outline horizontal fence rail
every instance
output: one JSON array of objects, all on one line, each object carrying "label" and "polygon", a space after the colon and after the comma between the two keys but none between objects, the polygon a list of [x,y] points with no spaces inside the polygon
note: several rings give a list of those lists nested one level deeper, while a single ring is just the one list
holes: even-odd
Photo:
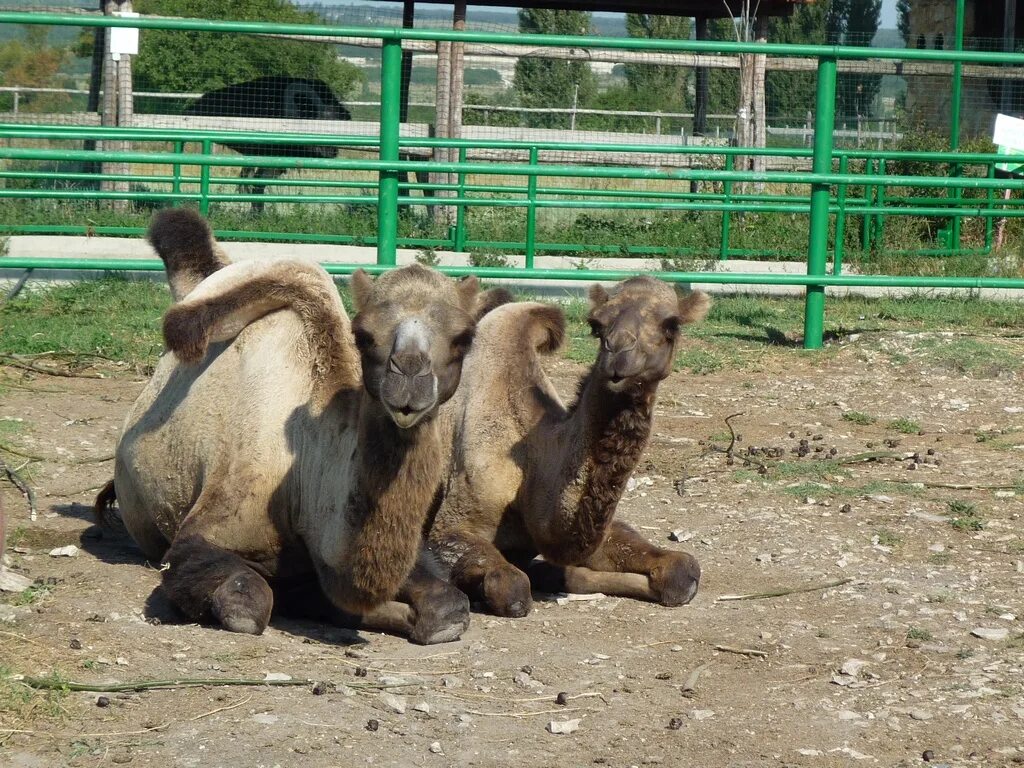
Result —
[{"label": "horizontal fence rail", "polygon": [[[899,61],[951,64],[955,72],[965,64],[1024,68],[1024,55],[995,52],[861,48],[815,45],[530,35],[422,29],[365,28],[168,18],[0,12],[0,24],[38,24],[85,27],[122,27],[278,36],[329,41],[354,38],[378,40],[381,48],[380,122],[353,124],[348,135],[317,133],[317,129],[255,132],[188,128],[115,127],[0,123],[0,160],[22,163],[116,164],[120,171],[21,170],[0,164],[0,179],[15,182],[47,180],[52,188],[0,187],[0,199],[20,200],[193,202],[205,213],[214,204],[266,203],[375,206],[377,219],[374,233],[307,236],[301,233],[217,231],[224,238],[364,243],[377,245],[376,272],[395,266],[398,246],[515,249],[525,253],[526,268],[446,267],[441,271],[499,279],[616,280],[635,274],[630,270],[533,268],[537,252],[572,252],[585,246],[537,242],[538,210],[683,211],[721,214],[721,259],[743,253],[730,246],[730,226],[739,216],[773,213],[808,217],[807,273],[659,271],[658,276],[673,282],[805,286],[805,347],[822,346],[826,286],[926,287],[1022,289],[1023,279],[994,277],[922,277],[842,273],[844,238],[852,216],[859,216],[863,242],[881,246],[885,219],[894,216],[934,217],[951,222],[952,240],[932,254],[959,253],[960,220],[969,217],[985,222],[985,247],[970,252],[988,253],[994,220],[1024,218],[1022,200],[997,197],[994,192],[1024,192],[1024,178],[996,178],[995,166],[1007,158],[997,154],[836,147],[835,89],[841,61]],[[399,114],[403,41],[471,43],[623,51],[811,58],[818,77],[813,127],[783,129],[813,143],[812,147],[755,147],[564,140],[445,139],[403,134]],[[525,242],[474,240],[467,229],[466,211],[484,208],[525,210]],[[157,260],[81,259],[2,257],[0,267],[23,269],[160,270]],[[406,206],[454,208],[457,218],[446,239],[399,237],[399,212]],[[332,158],[217,154],[214,143],[281,147],[302,143],[336,147],[348,155]],[[688,243],[673,248],[626,243],[584,247],[597,253],[674,257],[695,251]],[[282,179],[224,175],[225,168],[345,172],[365,177]],[[12,145],[38,141],[150,144],[146,151]],[[663,182],[663,189],[573,187],[567,181]],[[0,225],[0,231],[72,233],[83,227],[57,224]],[[895,162],[943,165],[950,170],[911,176],[890,172]],[[685,157],[686,167],[638,167],[643,158]],[[754,156],[779,164],[766,171],[736,169],[737,161]],[[95,234],[139,234],[140,227],[88,226]],[[419,158],[438,148],[452,152],[445,163]],[[442,174],[443,181],[411,181],[409,174]],[[325,264],[329,272],[347,275],[355,265]],[[158,173],[132,172],[131,166],[157,166]],[[555,163],[553,153],[587,160]],[[844,131],[850,135],[874,137],[875,131]],[[109,181],[125,188],[88,188]],[[480,105],[464,105],[466,110],[496,109]],[[632,165],[612,157],[637,158]],[[971,166],[981,175],[962,175]]]}]

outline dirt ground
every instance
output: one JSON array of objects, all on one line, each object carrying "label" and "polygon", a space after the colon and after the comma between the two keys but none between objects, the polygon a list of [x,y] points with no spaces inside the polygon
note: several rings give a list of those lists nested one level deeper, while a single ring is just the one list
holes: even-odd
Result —
[{"label": "dirt ground", "polygon": [[[0,600],[0,664],[14,672],[96,683],[181,678],[265,678],[268,674],[335,684],[283,686],[213,687],[19,699],[15,682],[0,701],[0,765],[17,767],[128,764],[140,766],[531,766],[838,766],[1007,765],[1024,762],[1023,505],[1013,486],[1021,477],[1024,417],[1020,377],[968,378],[909,353],[910,336],[873,334],[817,356],[779,349],[746,368],[700,376],[676,373],[662,386],[652,442],[618,511],[660,545],[694,551],[704,568],[700,592],[692,605],[677,609],[607,597],[542,596],[528,618],[507,620],[474,611],[470,630],[458,643],[420,648],[397,638],[280,619],[260,638],[180,622],[160,596],[158,569],[144,561],[129,541],[99,530],[89,519],[94,489],[108,479],[121,420],[144,383],[137,375],[108,369],[103,380],[50,378],[5,370],[0,420],[22,419],[4,441],[48,460],[30,465],[39,500],[39,520],[29,523],[25,499],[7,483],[0,484],[14,539],[9,561],[15,570],[41,582],[27,606]],[[724,595],[820,586],[843,579],[840,586],[760,599],[717,601]],[[583,367],[561,360],[551,365],[559,389],[569,394]],[[725,417],[736,413],[736,459],[708,447],[729,444]],[[782,448],[782,459],[758,451],[751,463],[739,458],[750,448]],[[548,724],[577,719],[577,731],[553,735]],[[52,557],[49,550],[72,543],[81,549],[75,557]],[[899,455],[872,461],[858,455],[873,450]],[[901,418],[908,435],[888,425]]]}]

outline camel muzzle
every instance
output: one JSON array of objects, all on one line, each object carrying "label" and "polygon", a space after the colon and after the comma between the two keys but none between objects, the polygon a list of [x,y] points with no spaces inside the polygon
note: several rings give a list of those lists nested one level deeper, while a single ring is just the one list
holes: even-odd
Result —
[{"label": "camel muzzle", "polygon": [[437,380],[431,371],[423,374],[407,375],[390,369],[385,373],[381,386],[381,400],[392,419],[400,428],[407,429],[418,423],[428,414],[434,410],[437,404]]}]

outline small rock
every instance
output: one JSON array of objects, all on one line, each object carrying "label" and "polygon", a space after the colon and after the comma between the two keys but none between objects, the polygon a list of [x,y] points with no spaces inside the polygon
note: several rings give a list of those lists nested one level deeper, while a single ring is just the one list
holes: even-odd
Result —
[{"label": "small rock", "polygon": [[421,684],[424,682],[422,678],[410,676],[381,675],[376,682],[383,686],[404,686]]},{"label": "small rock", "polygon": [[274,672],[270,672],[265,674],[264,681],[267,682],[281,682],[290,681],[292,677],[284,673]]},{"label": "small rock", "polygon": [[686,542],[693,538],[694,534],[692,531],[687,531],[680,529],[670,532],[668,537],[670,541],[679,542]]},{"label": "small rock", "polygon": [[934,752],[931,750],[925,750],[922,755],[922,759],[926,762],[930,762],[934,760]]},{"label": "small rock", "polygon": [[416,711],[426,714],[430,714],[430,707],[429,703],[425,702],[417,702],[412,708]]},{"label": "small rock", "polygon": [[442,754],[443,752],[441,745],[439,741],[433,741],[429,746],[429,752],[436,754]]},{"label": "small rock", "polygon": [[859,677],[861,671],[868,663],[865,661],[857,659],[849,659],[845,661],[840,669],[841,674],[855,678]]},{"label": "small rock", "polygon": [[844,503],[839,509],[840,513],[848,514],[852,512],[852,505],[848,503]]},{"label": "small rock", "polygon": [[365,726],[366,731],[375,732],[379,729],[379,721],[375,719],[369,719]]},{"label": "small rock", "polygon": [[820,750],[807,748],[802,749],[798,749],[797,751],[799,755],[811,757],[822,756],[823,754]]},{"label": "small rock", "polygon": [[713,710],[706,710],[703,709],[699,710],[691,710],[690,715],[691,719],[695,720],[700,721],[713,717],[715,713]]},{"label": "small rock", "polygon": [[334,691],[336,687],[333,683],[326,681],[316,682],[312,689],[313,696],[314,695],[320,696]]},{"label": "small rock", "polygon": [[683,650],[683,646],[676,644],[677,645],[673,645],[669,648],[670,652],[680,652]]},{"label": "small rock", "polygon": [[527,674],[532,676],[534,670],[531,665],[523,665],[520,669],[520,671]]},{"label": "small rock", "polygon": [[268,713],[258,713],[260,714],[253,715],[251,719],[257,723],[269,725],[277,723],[279,719],[278,716]]},{"label": "small rock", "polygon": [[461,678],[448,675],[442,677],[441,680],[443,687],[450,689],[460,688],[463,684]]},{"label": "small rock", "polygon": [[678,730],[682,728],[683,724],[683,720],[678,717],[673,717],[669,722],[668,729],[673,730]]},{"label": "small rock", "polygon": [[978,627],[971,630],[970,634],[983,640],[996,641],[1001,641],[1007,639],[1010,631],[1006,628],[998,628]]},{"label": "small rock", "polygon": [[923,709],[913,709],[908,714],[911,719],[919,721],[926,721],[931,719],[935,716],[931,711]]},{"label": "small rock", "polygon": [[945,551],[945,547],[942,543],[937,543],[929,546],[928,551],[936,553],[940,553]]},{"label": "small rock", "polygon": [[568,704],[569,700],[567,692],[559,692],[555,698],[556,704],[564,706]]},{"label": "small rock", "polygon": [[581,719],[571,719],[564,721],[550,721],[545,729],[550,733],[555,734],[570,734],[578,730]]},{"label": "small rock", "polygon": [[854,721],[863,719],[863,716],[856,712],[849,710],[840,710],[837,714],[838,719],[842,721]]},{"label": "small rock", "polygon": [[672,673],[668,672],[660,672],[655,675],[655,680],[668,680],[672,678]]},{"label": "small rock", "polygon": [[72,638],[69,642],[69,648],[73,650],[82,650],[82,644],[80,640],[76,638]]},{"label": "small rock", "polygon": [[120,666],[128,666],[129,664],[128,660],[123,657],[118,657],[115,659],[115,663]]},{"label": "small rock", "polygon": [[763,564],[771,564],[773,559],[771,553],[761,553],[756,556],[756,562]]},{"label": "small rock", "polygon": [[381,705],[388,710],[398,714],[405,714],[407,707],[407,702],[405,697],[386,692],[382,692],[378,698]]},{"label": "small rock", "polygon": [[531,676],[527,673],[520,671],[514,676],[513,680],[514,684],[521,688],[529,689],[531,686],[532,680]]},{"label": "small rock", "polygon": [[32,580],[0,566],[0,592],[20,593],[29,588],[32,584]]},{"label": "small rock", "polygon": [[1009,621],[1011,622],[1016,620],[1016,615],[1012,613],[1007,612],[1005,613],[999,614],[998,618],[1002,620]]},{"label": "small rock", "polygon": [[68,545],[61,547],[55,548],[49,551],[49,555],[52,557],[74,557],[78,556],[80,549],[74,545]]},{"label": "small rock", "polygon": [[109,697],[105,696],[98,696],[95,702],[97,707],[104,708],[108,707],[110,703]]}]

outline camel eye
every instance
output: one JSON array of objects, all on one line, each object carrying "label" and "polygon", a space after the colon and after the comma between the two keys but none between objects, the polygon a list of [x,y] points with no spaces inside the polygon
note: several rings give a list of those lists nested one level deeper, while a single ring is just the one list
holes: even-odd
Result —
[{"label": "camel eye", "polygon": [[475,334],[474,329],[468,329],[456,335],[452,340],[451,345],[452,355],[457,358],[461,358],[469,349],[472,343]]},{"label": "camel eye", "polygon": [[672,316],[662,322],[662,330],[667,340],[673,340],[677,337],[681,323],[680,318]]},{"label": "camel eye", "polygon": [[588,322],[590,326],[592,336],[600,338],[604,332],[604,325],[600,321],[593,319],[589,319]]},{"label": "camel eye", "polygon": [[361,352],[365,352],[373,348],[375,343],[373,335],[361,327],[357,326],[353,328],[354,338],[356,346]]}]

